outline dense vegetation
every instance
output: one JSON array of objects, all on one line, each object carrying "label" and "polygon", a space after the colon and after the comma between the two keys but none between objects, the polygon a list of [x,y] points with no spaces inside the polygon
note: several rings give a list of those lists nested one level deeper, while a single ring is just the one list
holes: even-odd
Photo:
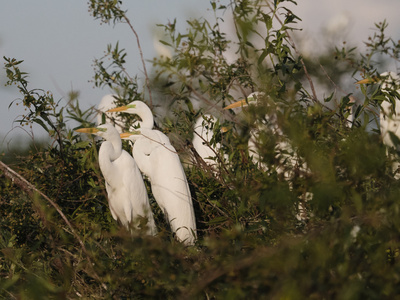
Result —
[{"label": "dense vegetation", "polygon": [[[137,232],[132,235],[114,221],[109,211],[103,180],[97,162],[97,151],[101,141],[76,134],[67,124],[71,119],[85,127],[91,126],[96,109],[81,110],[79,96],[72,92],[69,101],[53,99],[52,93],[30,87],[21,59],[5,58],[5,67],[10,84],[17,84],[22,96],[16,102],[26,107],[26,114],[20,121],[22,125],[39,124],[48,132],[52,142],[46,147],[35,149],[11,166],[26,182],[2,166],[0,196],[0,297],[13,299],[76,298],[244,299],[353,299],[357,298],[386,299],[400,294],[399,236],[400,222],[400,185],[391,166],[398,157],[395,151],[388,155],[377,130],[377,114],[380,103],[400,97],[396,91],[381,91],[378,84],[356,90],[356,79],[371,77],[381,72],[382,61],[399,61],[400,44],[385,35],[386,22],[376,23],[376,30],[366,41],[367,53],[341,45],[316,59],[302,56],[296,46],[293,35],[301,20],[284,6],[286,1],[251,1],[235,0],[224,6],[221,1],[210,1],[215,20],[193,19],[187,21],[188,31],[178,33],[175,21],[161,26],[165,32],[164,45],[170,48],[172,56],[154,58],[151,74],[145,73],[144,86],[140,88],[134,74],[128,74],[125,67],[127,53],[117,45],[108,45],[105,56],[95,61],[94,83],[96,87],[114,90],[123,105],[135,100],[145,101],[155,111],[157,127],[169,136],[184,163],[195,207],[199,239],[195,247],[186,247],[175,240],[149,191],[159,230],[158,237],[149,237]],[[194,122],[202,113],[210,113],[217,117],[212,144],[221,143],[214,171],[194,153],[191,143]],[[136,34],[121,1],[91,0],[89,6],[91,14],[104,23],[125,23]],[[257,146],[261,164],[254,163],[248,150],[249,133],[260,124],[268,123],[267,115],[273,114],[284,136],[291,144],[290,150],[275,148],[281,137],[273,134],[267,125],[260,133]],[[266,93],[259,103],[241,112],[224,110],[224,106],[255,91]],[[230,33],[221,31],[221,21],[231,17],[234,25]],[[298,160],[295,166],[288,166],[287,158],[295,155]],[[347,119],[352,110],[356,118],[351,122]],[[288,180],[282,169],[292,174]],[[352,83],[341,88],[343,80]],[[221,126],[230,129],[221,134]]]}]

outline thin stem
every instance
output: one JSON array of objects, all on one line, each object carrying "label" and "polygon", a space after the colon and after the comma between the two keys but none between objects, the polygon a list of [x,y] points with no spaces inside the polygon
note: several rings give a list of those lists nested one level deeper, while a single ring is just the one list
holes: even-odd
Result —
[{"label": "thin stem", "polygon": [[[334,87],[341,92],[346,95],[349,95],[350,93],[345,91],[334,82],[325,69],[322,65],[323,64],[319,63],[320,67],[325,75]],[[370,112],[376,117],[377,117],[377,113],[369,107],[368,106],[364,106],[364,108]],[[359,99],[354,96],[353,95],[349,97],[352,97],[354,100],[351,102],[357,102],[358,100]]]},{"label": "thin stem", "polygon": [[[195,131],[194,130],[194,134],[198,136],[206,145],[215,155],[217,159],[218,159],[226,173],[227,174],[229,175],[230,174],[226,167],[226,166],[222,157],[219,152],[216,151],[204,137],[199,134]],[[221,178],[224,184],[225,184],[225,181]],[[194,148],[193,146],[193,150],[195,150]]]},{"label": "thin stem", "polygon": [[149,77],[147,71],[146,65],[144,59],[143,52],[141,46],[139,37],[136,31],[128,18],[125,14],[123,14],[123,18],[124,18],[126,22],[129,26],[136,37],[138,47],[140,55],[144,70],[145,76],[146,85],[149,93],[149,105],[151,109],[153,108],[152,97],[150,86],[150,82]]},{"label": "thin stem", "polygon": [[334,87],[340,91],[344,94],[349,94],[336,84],[329,75],[325,69],[319,61],[319,65],[325,75]]},{"label": "thin stem", "polygon": [[213,108],[214,108],[218,110],[221,114],[225,115],[225,117],[231,121],[234,121],[234,117],[226,110],[223,108],[219,107],[217,103],[214,103],[209,100],[203,95],[197,91],[196,90],[195,88],[188,83],[187,82],[186,86],[191,93],[193,94],[199,99],[208,105],[209,105],[208,109]]},{"label": "thin stem", "polygon": [[[303,67],[304,72],[307,79],[310,85],[311,90],[313,95],[312,100],[314,102],[318,102],[318,100],[313,82],[310,75],[309,74],[307,68],[301,55],[297,49],[297,48],[294,41],[289,33],[287,29],[284,30],[288,38],[290,45],[298,56],[300,57],[300,61]],[[274,16],[281,25],[283,27],[284,25],[277,14],[274,14]],[[271,6],[269,2],[267,2],[267,6],[269,7],[271,11],[274,11]]]}]

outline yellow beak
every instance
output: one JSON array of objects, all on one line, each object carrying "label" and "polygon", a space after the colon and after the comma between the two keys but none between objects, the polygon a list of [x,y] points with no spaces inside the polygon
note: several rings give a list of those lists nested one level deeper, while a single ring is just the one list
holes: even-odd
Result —
[{"label": "yellow beak", "polygon": [[129,138],[132,135],[138,135],[142,133],[138,130],[138,131],[125,132],[120,134],[120,138],[123,139]]},{"label": "yellow beak", "polygon": [[220,132],[223,133],[224,133],[230,130],[231,129],[225,126],[223,126],[222,128],[221,126]]},{"label": "yellow beak", "polygon": [[98,130],[100,129],[94,128],[82,128],[74,130],[77,132],[83,133],[94,134],[100,131]]},{"label": "yellow beak", "polygon": [[379,81],[379,78],[377,77],[370,77],[372,78],[367,78],[359,81],[355,83],[358,84],[368,84],[375,83]]},{"label": "yellow beak", "polygon": [[231,109],[239,107],[243,107],[248,106],[248,102],[247,104],[246,99],[241,99],[243,100],[240,100],[225,107],[224,109]]},{"label": "yellow beak", "polygon": [[123,139],[129,138],[132,134],[129,132],[125,132],[120,134],[120,138]]},{"label": "yellow beak", "polygon": [[356,84],[367,84],[373,82],[372,80],[367,78],[368,79],[359,80],[361,81],[356,82]]},{"label": "yellow beak", "polygon": [[107,110],[106,112],[120,112],[125,111],[129,108],[126,106],[119,106],[121,107],[117,107],[112,109]]}]

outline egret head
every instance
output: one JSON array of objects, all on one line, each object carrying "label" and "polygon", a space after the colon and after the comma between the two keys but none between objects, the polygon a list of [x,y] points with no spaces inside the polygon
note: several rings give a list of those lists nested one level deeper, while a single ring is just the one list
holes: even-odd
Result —
[{"label": "egret head", "polygon": [[103,124],[99,126],[92,128],[82,128],[74,130],[77,132],[92,134],[99,136],[106,139],[109,136],[113,134],[115,135],[119,133],[118,132],[116,128],[109,124]]},{"label": "egret head", "polygon": [[[219,126],[219,121],[212,115],[208,114],[204,114],[197,118],[196,122],[194,126],[194,130],[198,135],[203,136],[203,134],[209,135],[208,134],[208,132],[213,132],[214,129],[217,123],[218,123]],[[224,133],[230,130],[231,129],[225,126],[221,126],[220,129],[220,133]]]},{"label": "egret head", "polygon": [[357,82],[355,83],[358,84],[366,84],[381,83],[381,86],[382,90],[391,90],[399,88],[400,82],[400,77],[394,72],[385,72],[377,76],[372,76],[374,77],[364,79]]},{"label": "egret head", "polygon": [[118,99],[116,95],[112,94],[108,94],[108,95],[103,96],[98,106],[98,110],[102,112],[105,112],[110,109],[115,107],[116,105],[115,103]]},{"label": "egret head", "polygon": [[141,115],[141,113],[146,112],[146,113],[151,112],[150,108],[147,105],[147,104],[142,101],[141,101],[135,100],[137,101],[134,101],[125,106],[122,106],[111,109],[106,112],[119,112],[123,113],[136,114]]},{"label": "egret head", "polygon": [[[396,105],[397,106],[396,102],[400,99],[400,77],[396,73],[392,72],[385,72],[377,76],[375,76],[358,81],[357,84],[368,84],[379,83],[381,84],[380,88],[384,95],[389,101],[384,101],[380,102],[381,107],[382,105],[383,111],[380,113],[385,112],[388,116],[389,112],[389,107],[393,113]],[[398,110],[398,108],[395,109]]]},{"label": "egret head", "polygon": [[126,113],[135,114],[136,106],[137,105],[133,104],[135,101],[125,106],[122,106],[114,108],[107,110],[107,112],[117,112]]},{"label": "egret head", "polygon": [[239,107],[245,107],[249,105],[255,105],[261,98],[265,96],[266,95],[262,92],[252,92],[246,99],[242,99],[225,107],[224,109],[231,109]]},{"label": "egret head", "polygon": [[[107,112],[118,112],[125,113],[134,114],[140,117],[141,121],[137,121],[134,125],[131,126],[131,130],[137,127],[150,129],[153,128],[154,122],[153,115],[151,110],[144,102],[140,101],[133,101],[127,105],[108,110]],[[136,126],[139,125],[141,126]]]}]

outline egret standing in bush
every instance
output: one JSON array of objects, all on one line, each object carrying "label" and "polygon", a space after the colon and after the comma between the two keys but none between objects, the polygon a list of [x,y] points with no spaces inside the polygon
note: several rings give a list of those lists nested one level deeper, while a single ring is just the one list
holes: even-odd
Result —
[{"label": "egret standing in bush", "polygon": [[[283,174],[283,178],[288,182],[290,189],[294,188],[292,182],[296,173],[295,171],[297,167],[302,173],[310,172],[305,162],[299,165],[300,158],[279,126],[276,113],[274,113],[265,116],[263,121],[257,123],[255,128],[250,131],[250,137],[248,143],[248,150],[254,164],[267,173],[269,170],[268,166],[262,162],[262,158],[259,153],[260,135],[260,131],[267,130],[277,137],[278,141],[273,151],[278,152],[275,157],[278,159],[278,163],[276,167],[276,172],[279,174]],[[266,97],[263,92],[253,92],[245,99],[240,100],[225,107],[225,109],[231,109],[253,105],[257,105],[262,99]],[[304,221],[306,218],[305,202],[311,200],[313,196],[311,192],[306,192],[300,197],[301,201],[298,205],[298,213],[295,217],[300,221]]]},{"label": "egret standing in bush", "polygon": [[[298,155],[295,152],[288,139],[283,133],[278,123],[276,112],[264,117],[265,121],[260,122],[256,124],[256,128],[250,131],[250,137],[248,143],[248,150],[254,164],[258,165],[260,169],[267,171],[268,167],[263,163],[259,153],[259,135],[260,131],[267,130],[269,131],[278,138],[278,142],[275,147],[275,150],[280,153],[276,155],[278,156],[280,165],[277,166],[277,170],[278,174],[283,173],[285,180],[291,180],[294,174],[293,170],[298,163],[299,159]],[[246,99],[240,100],[225,107],[225,109],[232,109],[240,107],[245,107],[251,105],[257,105],[265,96],[265,94],[261,92],[253,92]]]},{"label": "egret standing in bush", "polygon": [[[369,78],[358,81],[357,84],[368,84],[381,82],[381,89],[386,95],[386,99],[380,104],[380,132],[383,142],[387,147],[394,148],[393,138],[400,139],[400,78],[395,72],[384,72],[378,77]],[[393,165],[393,172],[395,172],[395,178],[400,180],[400,173],[397,172],[400,165],[397,161]],[[390,94],[392,97],[388,97]]]},{"label": "egret standing in bush", "polygon": [[155,235],[157,231],[150,206],[146,188],[144,184],[142,176],[132,156],[122,149],[122,143],[118,132],[116,128],[109,124],[105,124],[94,128],[85,128],[77,129],[76,132],[94,134],[104,139],[99,151],[99,165],[104,178],[107,192],[109,205],[111,213],[114,219],[120,221],[126,228],[139,228],[145,219],[146,232],[151,235]]},{"label": "egret standing in bush", "polygon": [[[221,163],[225,163],[228,159],[228,155],[220,155],[221,143],[211,143],[214,135],[214,128],[218,122],[217,118],[209,114],[205,114],[198,117],[194,126],[194,134],[192,142],[193,146],[196,151],[206,164],[216,171],[216,167]],[[221,129],[222,133],[227,131],[227,128],[223,127]]]},{"label": "egret standing in bush", "polygon": [[186,176],[178,155],[175,149],[171,144],[169,138],[161,132],[153,129],[154,120],[153,115],[149,107],[143,101],[133,101],[128,105],[109,110],[109,112],[117,112],[134,114],[138,115],[141,119],[138,123],[140,127],[136,130],[121,134],[121,138],[133,140],[134,144],[132,150],[132,154],[136,161],[140,169],[149,179],[154,197],[167,219],[172,230],[178,239],[188,245],[193,245],[197,237],[196,230],[196,224],[192,200]]}]

